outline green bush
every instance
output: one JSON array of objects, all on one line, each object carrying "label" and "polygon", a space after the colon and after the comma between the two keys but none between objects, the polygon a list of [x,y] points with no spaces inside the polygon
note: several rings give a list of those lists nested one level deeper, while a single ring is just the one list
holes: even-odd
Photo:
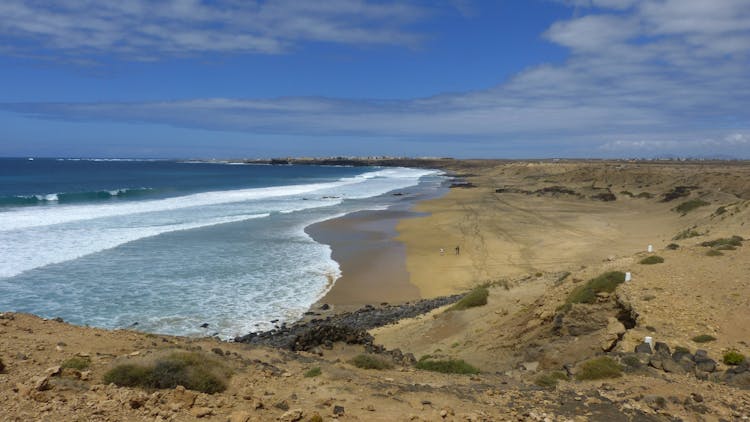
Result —
[{"label": "green bush", "polygon": [[624,272],[614,271],[612,272],[608,272],[590,280],[585,284],[574,289],[567,298],[566,303],[594,303],[596,300],[596,294],[600,292],[606,292],[610,293],[614,291],[618,285],[624,282],[625,276]]},{"label": "green bush", "polygon": [[483,306],[487,304],[487,300],[489,293],[489,291],[486,286],[478,286],[472,290],[447,310],[463,310],[474,307]]},{"label": "green bush", "polygon": [[304,377],[309,378],[315,377],[321,375],[322,372],[320,367],[313,367],[304,373]]},{"label": "green bush", "polygon": [[709,241],[702,242],[700,246],[709,247],[718,247],[722,246],[727,245],[738,247],[742,246],[742,242],[744,239],[740,236],[735,235],[728,238],[721,238]]},{"label": "green bush", "polygon": [[446,360],[432,360],[431,358],[423,358],[419,360],[416,366],[418,369],[444,373],[457,374],[477,374],[481,371],[463,360],[456,360],[452,359]]},{"label": "green bush", "polygon": [[653,198],[653,194],[652,194],[648,192],[642,192],[636,195],[637,198],[649,199]]},{"label": "green bush", "polygon": [[114,367],[104,375],[104,382],[127,387],[139,387],[149,389],[167,389],[181,385],[185,388],[210,394],[226,390],[226,379],[232,375],[223,364],[203,354],[192,352],[174,352],[147,364],[122,364]]},{"label": "green bush", "polygon": [[379,370],[390,369],[394,366],[391,363],[383,359],[373,355],[364,354],[360,354],[351,359],[350,363],[355,366],[362,369],[374,369]]},{"label": "green bush", "polygon": [[721,251],[714,249],[712,249],[706,252],[707,257],[708,256],[720,256],[724,255]]},{"label": "green bush", "polygon": [[730,245],[726,244],[728,245],[721,245],[714,248],[714,249],[719,251],[730,250],[736,250],[737,248],[737,247]]},{"label": "green bush", "polygon": [[664,262],[664,258],[660,256],[654,255],[645,258],[641,260],[640,261],[639,263],[643,265],[651,265],[655,264],[662,263]]},{"label": "green bush", "polygon": [[592,359],[583,363],[579,371],[576,376],[576,379],[581,380],[594,380],[621,377],[622,373],[622,368],[615,361],[608,357],[604,356]]},{"label": "green bush", "polygon": [[69,368],[81,371],[87,369],[91,364],[90,358],[86,357],[80,357],[76,356],[68,359],[64,361],[61,365],[61,369]]},{"label": "green bush", "polygon": [[737,365],[742,364],[745,360],[745,356],[742,354],[732,349],[723,355],[723,362],[728,365]]},{"label": "green bush", "polygon": [[568,380],[566,374],[560,371],[555,371],[548,374],[543,374],[536,378],[534,382],[538,386],[546,388],[554,388],[560,380]]},{"label": "green bush", "polygon": [[697,231],[693,229],[685,229],[673,237],[672,240],[682,240],[695,237],[701,236],[702,234]]},{"label": "green bush", "polygon": [[631,197],[631,198],[635,195],[632,192],[625,190],[618,192],[622,195],[625,195]]},{"label": "green bush", "polygon": [[666,249],[671,250],[676,250],[680,248],[680,245],[675,243],[671,243],[666,246]]},{"label": "green bush", "polygon": [[721,215],[727,212],[727,210],[725,206],[721,206],[717,208],[715,212],[715,215]]},{"label": "green bush", "polygon": [[673,210],[680,213],[684,215],[691,211],[704,206],[710,205],[710,203],[699,199],[692,199],[681,204],[674,208]]},{"label": "green bush", "polygon": [[713,341],[717,340],[716,339],[715,337],[707,334],[701,334],[703,335],[699,335],[692,338],[692,341],[698,343],[705,343]]}]

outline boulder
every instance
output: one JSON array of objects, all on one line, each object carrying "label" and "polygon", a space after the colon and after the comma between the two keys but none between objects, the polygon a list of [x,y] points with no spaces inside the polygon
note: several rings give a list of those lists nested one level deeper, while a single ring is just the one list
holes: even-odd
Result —
[{"label": "boulder", "polygon": [[670,356],[671,352],[669,347],[666,343],[662,342],[656,342],[654,348],[656,353],[663,354],[667,355],[665,356]]},{"label": "boulder", "polygon": [[653,354],[653,351],[650,344],[648,343],[643,342],[635,347],[635,353],[642,353]]},{"label": "boulder", "polygon": [[679,374],[685,374],[686,370],[680,363],[676,362],[670,358],[661,360],[662,368],[665,372]]},{"label": "boulder", "polygon": [[701,359],[696,359],[696,369],[703,372],[710,373],[716,371],[716,363],[713,359],[707,358],[703,358]]}]

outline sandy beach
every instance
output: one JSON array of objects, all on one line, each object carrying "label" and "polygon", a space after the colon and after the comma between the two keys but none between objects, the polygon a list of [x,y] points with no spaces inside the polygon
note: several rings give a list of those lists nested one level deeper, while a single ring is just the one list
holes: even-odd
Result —
[{"label": "sandy beach", "polygon": [[305,231],[318,242],[329,245],[332,249],[332,258],[339,263],[342,275],[318,303],[332,305],[338,310],[350,310],[366,304],[377,304],[385,302],[402,302],[420,298],[418,289],[409,280],[409,274],[406,268],[406,250],[404,244],[395,239],[397,233],[394,227],[403,219],[412,218],[418,214],[405,211],[389,210],[362,211],[309,226]]}]

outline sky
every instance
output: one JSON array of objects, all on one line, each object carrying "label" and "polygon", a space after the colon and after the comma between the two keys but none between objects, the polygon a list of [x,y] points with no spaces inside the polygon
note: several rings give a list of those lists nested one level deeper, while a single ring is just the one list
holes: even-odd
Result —
[{"label": "sky", "polygon": [[0,4],[0,156],[218,158],[304,156],[416,156],[474,158],[553,158],[699,157],[750,158],[750,0],[323,0],[182,0],[107,2],[92,0],[3,0]]}]

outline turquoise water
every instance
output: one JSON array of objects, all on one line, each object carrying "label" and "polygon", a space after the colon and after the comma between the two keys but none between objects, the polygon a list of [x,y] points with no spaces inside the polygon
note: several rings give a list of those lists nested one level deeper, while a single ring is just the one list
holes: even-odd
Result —
[{"label": "turquoise water", "polygon": [[[329,246],[318,244],[303,232],[307,225],[356,210],[385,208],[418,193],[437,189],[443,178],[436,172],[422,169],[236,165],[161,161],[66,160],[46,159],[0,159],[0,310],[29,312],[47,317],[60,317],[73,323],[112,328],[132,327],[151,332],[187,335],[218,334],[224,338],[271,327],[271,320],[289,321],[297,318],[324,293],[329,281],[339,276],[338,264],[331,260]],[[390,195],[395,190],[408,195]]]}]

